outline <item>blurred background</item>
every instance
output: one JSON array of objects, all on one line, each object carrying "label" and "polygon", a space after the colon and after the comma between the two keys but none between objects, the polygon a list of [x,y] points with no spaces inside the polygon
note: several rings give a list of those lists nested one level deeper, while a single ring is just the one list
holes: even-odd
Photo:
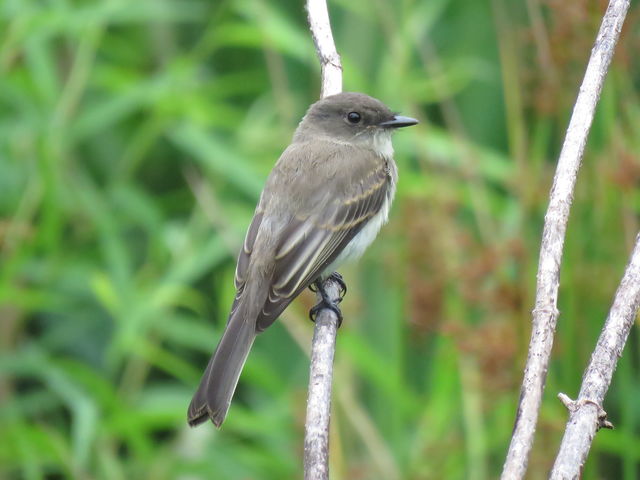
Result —
[{"label": "blurred background", "polygon": [[[2,0],[0,8],[0,479],[300,479],[311,325],[306,315],[315,298],[308,291],[256,342],[223,429],[186,427],[186,408],[223,327],[233,295],[235,257],[265,179],[305,111],[319,95],[319,68],[301,0]],[[333,479],[491,479],[500,473],[511,434],[529,337],[541,229],[553,173],[572,106],[606,3],[602,1],[333,0],[329,2],[336,43],[344,65],[344,90],[367,92],[422,123],[394,137],[400,180],[391,220],[361,262],[342,271],[349,286],[337,346],[331,440],[331,470]],[[530,479],[547,478],[568,416],[555,394],[575,395],[639,228],[640,77],[638,7],[632,7],[600,103],[577,186],[563,259],[559,305],[561,313],[529,474]],[[604,406],[617,429],[598,433],[584,471],[584,479],[640,479],[640,336],[633,330]]]}]

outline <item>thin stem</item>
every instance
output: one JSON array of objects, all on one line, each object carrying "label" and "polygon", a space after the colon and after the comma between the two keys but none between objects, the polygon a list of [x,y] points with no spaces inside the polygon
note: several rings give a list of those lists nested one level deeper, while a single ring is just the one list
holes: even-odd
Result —
[{"label": "thin stem", "polygon": [[520,479],[524,477],[534,437],[558,315],[557,304],[559,277],[565,234],[577,175],[603,84],[629,5],[629,0],[611,0],[598,33],[572,115],[559,159],[545,219],[538,267],[536,297],[531,338],[514,430],[501,478],[505,480]]},{"label": "thin stem", "polygon": [[[304,460],[305,480],[328,480],[329,436],[330,414],[335,344],[338,326],[338,319],[335,313],[329,309],[322,309],[316,317],[311,356],[309,386],[306,416],[304,450]],[[340,288],[334,280],[330,279],[323,284],[326,292],[331,300],[335,302],[340,298]]]},{"label": "thin stem", "polygon": [[308,14],[308,19],[313,39],[321,65],[322,74],[321,91],[321,98],[342,92],[342,68],[339,54],[337,53],[331,29],[326,1],[324,0],[307,0],[306,6]]},{"label": "thin stem", "polygon": [[586,461],[596,431],[601,428],[613,428],[607,420],[602,405],[616,366],[636,317],[640,304],[640,235],[638,235],[632,255],[616,293],[612,307],[583,378],[581,389],[577,401],[572,401],[564,394],[559,395],[569,410],[570,414],[559,452],[550,476],[552,480],[578,478]]}]

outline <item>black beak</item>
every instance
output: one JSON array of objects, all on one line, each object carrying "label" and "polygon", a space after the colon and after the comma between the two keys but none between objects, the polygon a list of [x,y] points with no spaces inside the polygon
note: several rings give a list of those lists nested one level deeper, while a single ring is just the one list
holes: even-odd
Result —
[{"label": "black beak", "polygon": [[409,117],[397,115],[393,115],[395,116],[390,120],[383,122],[379,124],[380,127],[389,128],[397,128],[415,125],[420,122],[416,119]]}]

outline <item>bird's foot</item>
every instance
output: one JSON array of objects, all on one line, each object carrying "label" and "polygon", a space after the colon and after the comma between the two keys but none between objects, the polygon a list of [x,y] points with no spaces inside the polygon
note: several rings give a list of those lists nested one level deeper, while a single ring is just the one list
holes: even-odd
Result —
[{"label": "bird's foot", "polygon": [[334,312],[338,320],[338,329],[341,326],[343,319],[341,311],[337,304],[333,303],[325,303],[323,300],[310,309],[309,314],[309,318],[315,323],[317,315],[320,311],[324,309],[328,309]]},{"label": "bird's foot", "polygon": [[[347,287],[341,274],[337,272],[333,272],[326,278],[332,280],[339,284],[340,288],[340,298],[338,302],[342,301],[347,292]],[[318,292],[318,285],[319,281],[316,281],[307,287],[313,292],[316,293]]]},{"label": "bird's foot", "polygon": [[335,281],[335,282],[339,284],[340,288],[340,301],[343,299],[347,292],[347,286],[341,274],[337,272],[332,272],[334,273],[330,274],[328,278],[329,278]]},{"label": "bird's foot", "polygon": [[[336,271],[331,276],[331,278],[341,285],[340,297],[335,302],[330,299],[323,286],[322,280],[318,279],[313,284],[314,289],[310,287],[312,291],[321,293],[321,301],[309,310],[309,315],[311,321],[315,322],[318,313],[323,309],[328,309],[334,312],[338,320],[338,329],[341,325],[343,319],[341,311],[338,306],[346,292],[346,287],[342,278]],[[333,277],[338,276],[339,278]]]}]

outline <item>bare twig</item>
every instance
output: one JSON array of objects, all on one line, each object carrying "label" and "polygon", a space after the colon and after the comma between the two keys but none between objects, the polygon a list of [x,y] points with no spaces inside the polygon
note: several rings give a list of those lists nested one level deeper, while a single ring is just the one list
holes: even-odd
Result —
[{"label": "bare twig", "polygon": [[[401,479],[400,469],[385,440],[361,403],[356,400],[356,388],[348,375],[341,378],[336,376],[335,381],[337,389],[332,399],[342,411],[350,412],[345,419],[368,452],[372,467],[377,473],[377,477],[387,480]],[[310,357],[311,353],[308,349],[309,342],[311,344],[312,337],[303,325],[294,319],[292,315],[285,312],[280,318],[283,325],[301,349],[303,353]]]},{"label": "bare twig", "polygon": [[[584,405],[587,404],[593,404],[597,409],[597,414],[596,431],[602,428],[609,429],[614,429],[613,424],[608,420],[606,411],[595,401],[584,398],[575,401],[563,393],[559,393],[558,397],[569,412],[571,416]],[[613,365],[612,370],[615,369],[615,365]]]},{"label": "bare twig", "polygon": [[621,355],[630,330],[635,320],[640,304],[640,235],[638,235],[630,261],[615,296],[613,304],[584,376],[578,399],[574,402],[561,393],[561,400],[568,407],[570,414],[559,452],[550,476],[553,480],[578,478],[585,462],[596,431],[602,428],[614,428],[608,420],[602,406],[605,395],[609,387],[618,359]]},{"label": "bare twig", "polygon": [[306,4],[308,15],[308,19],[313,39],[321,65],[322,76],[321,91],[321,98],[342,92],[342,68],[339,54],[337,52],[334,42],[330,24],[326,0],[307,0]]},{"label": "bare twig", "polygon": [[[322,309],[316,317],[311,356],[309,386],[305,429],[304,460],[305,480],[328,480],[329,432],[331,397],[333,373],[333,363],[338,322],[337,316],[332,310]],[[322,284],[332,301],[338,301],[340,297],[340,288],[334,280],[330,279]]]},{"label": "bare twig", "polygon": [[557,303],[559,276],[565,233],[577,175],[601,90],[629,5],[629,0],[611,0],[598,33],[572,115],[559,159],[545,220],[539,259],[535,307],[533,311],[532,332],[513,434],[501,478],[510,480],[523,478],[526,471],[529,454],[532,447],[537,420],[542,397],[558,314]]},{"label": "bare twig", "polygon": [[[316,317],[311,356],[309,387],[305,428],[304,459],[304,480],[327,480],[329,476],[329,433],[333,363],[338,322],[336,314],[328,309],[322,309]],[[332,35],[326,0],[307,0],[306,4],[310,28],[322,69],[321,98],[342,92],[342,68]],[[336,281],[329,279],[322,285],[332,301],[338,302],[340,298],[340,288]]]}]

